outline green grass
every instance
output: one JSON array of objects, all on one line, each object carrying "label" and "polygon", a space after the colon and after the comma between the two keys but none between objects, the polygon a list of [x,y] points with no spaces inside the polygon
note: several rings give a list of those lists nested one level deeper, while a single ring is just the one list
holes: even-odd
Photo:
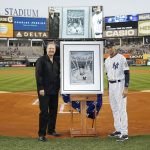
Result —
[{"label": "green grass", "polygon": [[24,138],[8,137],[0,136],[0,150],[148,150],[150,146],[150,135],[143,135],[145,136],[141,136],[129,137],[129,140],[125,142],[121,143],[116,142],[115,139],[103,138],[74,138],[54,139],[48,139],[48,141],[43,143],[44,142],[38,142],[37,139],[28,138]]},{"label": "green grass", "polygon": [[150,66],[132,66],[131,65],[130,70],[150,70]]},{"label": "green grass", "polygon": [[36,90],[35,73],[35,68],[30,67],[20,68],[15,68],[11,67],[9,68],[0,68],[0,91],[8,91],[12,92],[21,91],[32,91]]},{"label": "green grass", "polygon": [[[20,91],[32,91],[36,90],[35,73],[35,68],[31,67],[19,68],[8,67],[4,68],[0,68],[0,91],[8,91],[13,92]],[[130,83],[129,90],[132,91],[150,90],[150,72],[144,73],[142,71],[139,73],[134,72],[134,70],[141,70],[145,71],[146,70],[150,70],[150,66],[143,66],[141,67],[130,67],[131,72],[130,79]],[[104,86],[105,90],[107,88],[107,84],[106,75],[104,75]]]},{"label": "green grass", "polygon": [[[130,67],[130,79],[129,90],[132,91],[137,91],[146,90],[150,90],[150,72],[144,73],[143,74],[142,69],[143,71],[148,70],[150,70],[150,66],[141,66],[143,67],[138,66],[136,67]],[[107,84],[106,75],[104,75],[104,86],[105,90],[107,88]],[[138,73],[133,71],[138,71],[138,70],[142,71]]]}]

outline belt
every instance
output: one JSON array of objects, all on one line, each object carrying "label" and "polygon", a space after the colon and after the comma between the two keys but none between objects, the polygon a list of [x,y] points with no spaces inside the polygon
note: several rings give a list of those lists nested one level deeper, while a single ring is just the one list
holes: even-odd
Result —
[{"label": "belt", "polygon": [[109,81],[110,83],[114,83],[121,82],[121,80],[112,80],[114,81],[110,80]]}]

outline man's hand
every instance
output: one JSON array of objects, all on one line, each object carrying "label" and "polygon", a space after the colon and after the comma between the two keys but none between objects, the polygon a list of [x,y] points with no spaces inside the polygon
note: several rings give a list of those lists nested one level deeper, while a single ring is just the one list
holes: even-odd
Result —
[{"label": "man's hand", "polygon": [[123,93],[123,97],[125,98],[127,96],[128,92],[128,87],[125,87]]},{"label": "man's hand", "polygon": [[44,96],[45,94],[44,90],[40,90],[39,93],[41,96]]}]

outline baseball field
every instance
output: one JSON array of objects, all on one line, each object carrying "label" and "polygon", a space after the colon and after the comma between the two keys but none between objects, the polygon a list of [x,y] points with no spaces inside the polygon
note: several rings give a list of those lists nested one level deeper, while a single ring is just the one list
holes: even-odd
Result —
[{"label": "baseball field", "polygon": [[[15,68],[12,67],[0,68],[0,150],[5,150],[12,149],[10,150],[39,149],[61,149],[65,150],[76,149],[87,149],[85,150],[92,149],[119,149],[148,150],[150,146],[150,67],[146,66],[144,67],[130,67],[130,84],[128,98],[128,107],[127,105],[129,128],[129,139],[127,142],[120,144],[116,143],[115,139],[110,139],[106,136],[114,130],[113,125],[113,120],[111,110],[109,104],[108,97],[106,76],[104,77],[105,91],[103,98],[103,105],[97,117],[97,121],[96,128],[97,126],[98,137],[88,138],[70,138],[70,134],[69,131],[71,124],[70,120],[71,116],[70,111],[70,106],[64,103],[60,95],[59,100],[59,105],[57,121],[57,125],[56,130],[62,134],[61,138],[56,138],[48,137],[48,143],[42,143],[37,141],[38,121],[38,112],[39,114],[38,101],[36,91],[36,87],[35,78],[34,74],[35,68],[26,67],[22,68],[21,67]],[[75,119],[76,128],[80,127],[80,113],[74,113]],[[91,126],[92,124],[92,120],[88,119],[88,125]]]}]

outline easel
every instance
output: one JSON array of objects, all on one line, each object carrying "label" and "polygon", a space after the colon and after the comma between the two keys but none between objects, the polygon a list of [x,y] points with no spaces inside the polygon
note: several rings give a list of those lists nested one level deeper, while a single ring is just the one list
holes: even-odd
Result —
[{"label": "easel", "polygon": [[[97,95],[92,95],[88,94],[90,95],[70,95],[71,102],[72,101],[78,101],[76,100],[80,101],[81,118],[81,129],[74,129],[73,114],[73,109],[71,106],[71,126],[70,131],[71,137],[84,136],[95,136],[97,135],[96,130],[96,116],[95,119],[93,121],[92,128],[87,128],[87,124],[86,109],[86,101],[96,101],[97,99]],[[96,115],[96,106],[95,108],[95,117]]]}]

